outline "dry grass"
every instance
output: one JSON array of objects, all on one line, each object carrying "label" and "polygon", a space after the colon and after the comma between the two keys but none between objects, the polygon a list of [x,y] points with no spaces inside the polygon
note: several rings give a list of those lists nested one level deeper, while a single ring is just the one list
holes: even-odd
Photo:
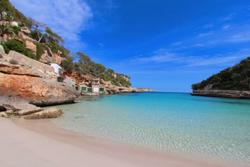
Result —
[{"label": "dry grass", "polygon": [[62,115],[62,110],[60,109],[58,109],[57,112],[51,112],[39,114],[32,114],[25,117],[24,118],[29,120],[38,119],[43,119],[56,118]]}]

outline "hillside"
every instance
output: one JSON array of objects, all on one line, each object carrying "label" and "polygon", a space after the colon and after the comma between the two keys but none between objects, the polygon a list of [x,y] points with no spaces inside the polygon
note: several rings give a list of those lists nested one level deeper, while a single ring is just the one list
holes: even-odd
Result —
[{"label": "hillside", "polygon": [[245,91],[249,91],[250,89],[250,56],[234,66],[221,71],[220,73],[213,75],[207,79],[202,81],[202,82],[195,84],[192,85],[192,87],[193,91],[200,90],[232,90]]},{"label": "hillside", "polygon": [[[130,79],[131,78],[123,74],[117,74],[111,69],[107,69],[104,65],[95,62],[91,60],[89,56],[81,52],[73,53],[64,47],[64,39],[43,23],[37,21],[31,18],[27,18],[25,15],[20,12],[7,0],[1,0],[0,3],[1,20],[0,25],[0,42],[7,54],[11,49],[33,59],[40,61],[47,64],[54,63],[58,64],[65,70],[69,72],[74,72],[80,75],[86,75],[90,76],[94,78],[99,78],[105,81],[110,81],[113,85],[127,87],[131,87]],[[11,24],[13,21],[17,22],[19,26],[14,26]],[[74,59],[80,60],[75,63]]]}]

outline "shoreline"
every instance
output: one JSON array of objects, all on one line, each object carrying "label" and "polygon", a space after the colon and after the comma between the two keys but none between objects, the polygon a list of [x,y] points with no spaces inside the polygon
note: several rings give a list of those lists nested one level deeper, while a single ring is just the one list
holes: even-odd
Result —
[{"label": "shoreline", "polygon": [[0,133],[6,135],[1,135],[0,139],[1,143],[0,147],[3,151],[0,155],[0,167],[11,166],[26,167],[30,165],[39,167],[46,166],[58,166],[62,167],[70,166],[79,167],[83,165],[88,166],[109,166],[140,167],[138,166],[149,167],[154,166],[161,167],[165,166],[176,167],[216,167],[229,166],[227,165],[215,164],[204,162],[198,159],[196,160],[192,160],[182,157],[151,149],[140,147],[132,146],[107,140],[89,136],[84,134],[60,128],[53,124],[48,120],[34,120],[30,121],[22,119],[13,119],[9,120],[0,118],[0,125],[6,129],[0,130]]}]

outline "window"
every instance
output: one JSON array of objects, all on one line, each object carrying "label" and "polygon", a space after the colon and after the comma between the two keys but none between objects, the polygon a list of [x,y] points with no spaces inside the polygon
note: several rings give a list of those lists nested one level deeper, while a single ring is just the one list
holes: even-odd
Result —
[{"label": "window", "polygon": [[92,88],[88,88],[88,92],[92,92]]},{"label": "window", "polygon": [[81,87],[82,92],[83,91],[86,91],[86,87]]},{"label": "window", "polygon": [[104,90],[104,88],[100,88],[100,92],[103,92]]}]

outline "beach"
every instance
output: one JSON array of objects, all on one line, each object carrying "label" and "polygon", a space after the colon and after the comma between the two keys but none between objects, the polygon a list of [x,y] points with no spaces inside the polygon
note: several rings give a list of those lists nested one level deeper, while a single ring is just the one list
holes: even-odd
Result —
[{"label": "beach", "polygon": [[140,147],[136,147],[88,136],[75,132],[60,128],[52,124],[49,120],[29,121],[21,119],[6,119],[0,118],[0,125],[1,127],[0,132],[0,167],[10,167],[8,166],[16,167],[50,167],[54,166],[66,167],[70,166],[77,167],[83,166],[94,167],[100,166],[105,167],[135,167],[140,166],[149,167],[154,166],[161,167],[165,166],[174,167],[215,167],[221,165],[209,164],[198,160],[196,161],[187,159],[166,153]]}]

